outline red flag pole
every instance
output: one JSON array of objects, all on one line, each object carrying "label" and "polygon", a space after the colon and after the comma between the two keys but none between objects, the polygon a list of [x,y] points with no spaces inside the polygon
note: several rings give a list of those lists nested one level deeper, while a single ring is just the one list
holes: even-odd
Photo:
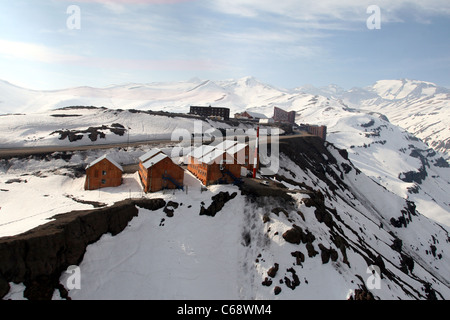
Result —
[{"label": "red flag pole", "polygon": [[255,146],[254,160],[253,173],[253,178],[256,178],[256,173],[258,161],[257,160],[258,155],[259,137],[259,125],[257,128],[257,134]]}]

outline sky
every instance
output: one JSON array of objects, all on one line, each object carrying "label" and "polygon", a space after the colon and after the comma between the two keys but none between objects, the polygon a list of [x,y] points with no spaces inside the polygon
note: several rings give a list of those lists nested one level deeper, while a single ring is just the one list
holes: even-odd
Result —
[{"label": "sky", "polygon": [[380,0],[195,0],[0,0],[0,78],[23,87],[40,90],[53,90],[81,86],[104,87],[117,84],[186,81],[194,77],[212,80],[237,79],[250,75],[265,83],[288,89],[308,84],[318,87],[335,84],[347,89],[372,85],[376,80],[405,78],[432,82],[450,88],[450,1],[446,0]]}]

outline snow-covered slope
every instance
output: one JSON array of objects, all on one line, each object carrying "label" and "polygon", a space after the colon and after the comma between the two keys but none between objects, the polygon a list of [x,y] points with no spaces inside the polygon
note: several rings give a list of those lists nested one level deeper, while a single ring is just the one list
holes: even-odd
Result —
[{"label": "snow-covered slope", "polygon": [[439,87],[432,83],[419,81],[405,80],[399,80],[395,81],[379,81],[374,85],[372,90],[376,92],[381,99],[374,100],[372,99],[361,101],[359,107],[382,113],[386,115],[390,121],[396,124],[410,132],[427,143],[436,150],[445,153],[449,158],[450,140],[450,90],[445,88]]},{"label": "snow-covered slope", "polygon": [[[74,107],[29,114],[12,114],[0,116],[0,144],[2,148],[23,147],[97,145],[115,143],[127,143],[127,141],[134,141],[155,140],[159,139],[170,140],[173,132],[177,129],[194,132],[194,122],[197,118],[178,116],[168,116],[161,113],[143,112],[136,110],[113,110],[104,108],[84,107]],[[230,126],[221,122],[199,120],[204,131],[213,128],[229,128]]]},{"label": "snow-covered slope", "polygon": [[444,154],[446,159],[450,159],[450,90],[429,82],[414,80],[404,79],[400,80],[379,80],[374,85],[364,88],[353,88],[347,91],[335,86],[320,88],[315,88],[311,86],[305,86],[296,89],[297,91],[326,96],[331,99],[341,100],[347,105],[353,108],[365,110],[369,112],[378,112],[385,115],[392,123],[398,125],[422,140],[435,150]]},{"label": "snow-covered slope", "polygon": [[[389,190],[404,198],[410,199],[416,202],[420,211],[442,223],[450,226],[450,204],[448,196],[450,192],[450,170],[444,154],[437,152],[412,134],[400,127],[391,123],[383,114],[349,107],[344,103],[338,100],[320,95],[313,96],[306,93],[298,94],[297,99],[284,109],[289,110],[296,110],[296,123],[307,123],[327,126],[327,140],[339,147],[348,150],[350,158],[359,169]],[[254,111],[268,114],[272,109],[267,106],[251,109]]]},{"label": "snow-covered slope", "polygon": [[[348,151],[350,158],[359,169],[399,196],[415,201],[420,211],[442,223],[450,226],[450,204],[448,198],[450,191],[450,181],[448,164],[443,155],[436,152],[414,136],[401,128],[391,123],[382,114],[349,108],[342,102],[322,96],[314,96],[297,92],[294,99],[285,98],[284,104],[277,104],[288,110],[296,111],[296,121],[329,126],[327,140]],[[195,131],[193,119],[180,116],[168,116],[164,114],[132,110],[113,110],[102,108],[65,108],[24,115],[5,115],[0,117],[0,146],[5,147],[28,147],[57,145],[61,146],[74,145],[98,145],[110,143],[123,143],[153,139],[161,139],[170,140],[173,132],[177,129],[184,129],[190,132]],[[221,122],[202,121],[202,132],[212,128],[230,129],[232,125]],[[274,109],[270,104],[248,109],[270,116]],[[248,129],[249,125],[241,124],[240,129]]]},{"label": "snow-covered slope", "polygon": [[[182,191],[153,193],[145,196],[171,201],[172,217],[161,208],[155,211],[139,208],[139,213],[122,232],[114,236],[105,233],[98,241],[87,246],[83,259],[79,264],[81,275],[80,289],[69,287],[71,273],[61,272],[58,280],[67,290],[71,299],[341,299],[362,296],[384,299],[450,299],[450,241],[448,230],[424,216],[409,202],[384,188],[357,169],[348,159],[345,151],[314,137],[284,140],[280,145],[280,172],[268,186],[247,183],[240,189],[235,186],[211,186],[206,191],[201,189],[199,181],[186,172],[188,192]],[[109,203],[137,195],[134,188],[137,177],[127,175],[124,186],[92,192],[82,191],[83,177],[69,179],[53,169],[62,165],[50,159],[47,163],[48,169],[41,168],[40,176],[27,176],[28,183],[1,184],[1,188],[18,195],[31,183],[48,186],[46,194],[35,192],[31,196],[51,202],[64,194],[68,202],[76,200],[80,208],[90,208],[89,201]],[[11,288],[5,298],[22,299],[26,285],[10,283]],[[31,171],[34,165],[23,160],[15,160],[16,164],[9,174]],[[212,216],[200,214],[213,203],[221,209]],[[225,200],[215,196],[224,193],[232,195]],[[73,158],[67,165],[74,165],[81,160]],[[60,299],[60,290],[55,290],[53,298]],[[51,243],[51,235],[46,242]]]},{"label": "snow-covered slope", "polygon": [[[70,106],[93,106],[120,109],[160,110],[172,112],[188,112],[190,105],[225,106],[231,108],[231,114],[247,109],[251,111],[264,109],[267,116],[273,116],[273,107],[277,106],[289,110],[296,110],[312,104],[318,104],[315,100],[335,104],[342,102],[350,107],[383,114],[394,124],[403,128],[421,139],[449,159],[450,140],[450,107],[450,90],[429,82],[413,80],[381,80],[368,87],[345,90],[335,85],[319,88],[309,85],[288,90],[265,84],[252,77],[219,81],[202,80],[195,78],[181,82],[113,85],[103,88],[80,87],[53,91],[37,91],[21,88],[4,81],[0,81],[0,114],[15,113],[31,113]],[[301,122],[305,119],[297,119]]]},{"label": "snow-covered slope", "polygon": [[180,82],[137,84],[114,85],[104,88],[79,87],[53,91],[37,91],[21,88],[4,81],[0,81],[0,114],[15,113],[26,113],[43,111],[70,106],[92,106],[119,109],[130,109],[151,110],[175,112],[188,112],[191,105],[201,105],[224,106],[231,108],[232,112],[237,111],[256,105],[263,105],[275,100],[284,93],[251,77],[247,77],[237,80],[213,81],[194,78],[188,81]]}]

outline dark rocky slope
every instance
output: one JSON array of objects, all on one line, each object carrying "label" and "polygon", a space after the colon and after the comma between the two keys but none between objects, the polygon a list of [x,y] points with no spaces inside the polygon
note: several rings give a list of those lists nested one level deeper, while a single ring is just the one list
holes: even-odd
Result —
[{"label": "dark rocky slope", "polygon": [[[261,250],[261,245],[267,247],[280,236],[293,247],[291,253],[295,266],[275,261],[280,276],[275,279],[269,273],[261,285],[270,287],[278,282],[293,290],[308,283],[308,277],[298,283],[296,276],[307,259],[319,259],[323,265],[332,264],[342,274],[352,274],[354,286],[353,299],[378,298],[379,290],[370,291],[366,286],[366,268],[378,267],[384,285],[392,289],[392,294],[383,293],[384,297],[398,295],[418,299],[441,299],[447,296],[450,285],[447,279],[448,267],[446,252],[450,246],[450,236],[445,228],[421,215],[416,209],[413,202],[400,198],[363,174],[349,161],[347,153],[316,137],[304,137],[280,140],[281,167],[276,179],[294,187],[284,187],[278,183],[270,188],[252,188],[251,184],[246,183],[240,188],[254,206],[246,210],[249,217],[249,226],[256,217],[253,212],[259,211],[266,212],[257,227],[247,227],[244,233],[247,247],[255,246],[254,251]],[[292,227],[282,233],[275,229],[281,223]],[[278,285],[272,289],[279,295],[282,288]],[[356,265],[362,259],[367,266]],[[436,254],[436,245],[441,246],[438,250],[440,255]]]}]

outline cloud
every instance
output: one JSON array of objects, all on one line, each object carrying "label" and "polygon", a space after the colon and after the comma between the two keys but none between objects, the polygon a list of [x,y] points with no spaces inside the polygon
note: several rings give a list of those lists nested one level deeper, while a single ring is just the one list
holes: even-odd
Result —
[{"label": "cloud", "polygon": [[425,1],[417,0],[399,0],[395,1],[385,0],[342,0],[338,1],[332,0],[285,0],[281,1],[265,0],[216,0],[209,4],[211,9],[215,10],[222,13],[250,18],[257,18],[266,19],[271,17],[286,18],[294,22],[301,22],[307,27],[322,26],[316,22],[325,22],[338,21],[342,24],[347,24],[359,21],[365,21],[367,18],[366,10],[369,5],[376,4],[381,8],[383,15],[385,21],[400,21],[404,11],[414,11],[417,17],[443,15],[450,16],[450,2],[447,0],[429,0]]},{"label": "cloud", "polygon": [[73,3],[98,3],[107,5],[112,4],[130,5],[137,4],[146,4],[150,5],[157,4],[174,4],[179,3],[197,1],[195,0],[65,0],[65,1]]},{"label": "cloud", "polygon": [[130,59],[108,58],[103,58],[92,57],[88,58],[85,58],[75,63],[85,66],[108,69],[133,70],[170,71],[200,71],[213,70],[221,68],[220,64],[214,61],[206,59]]},{"label": "cloud", "polygon": [[182,71],[197,71],[214,70],[222,68],[221,63],[208,59],[136,59],[87,56],[76,55],[64,53],[56,49],[42,45],[30,43],[12,41],[0,39],[0,54],[8,58],[53,64],[60,64],[70,66],[76,66],[94,68],[125,70]]},{"label": "cloud", "polygon": [[32,61],[50,63],[66,63],[79,61],[83,58],[77,55],[63,53],[58,50],[43,45],[24,42],[13,41],[0,39],[0,54],[11,58],[18,59],[16,58]]},{"label": "cloud", "polygon": [[87,3],[94,3],[101,4],[110,11],[116,14],[122,14],[128,11],[129,7],[135,5],[155,5],[174,4],[188,2],[197,1],[195,0],[65,0],[65,1],[78,4]]}]

